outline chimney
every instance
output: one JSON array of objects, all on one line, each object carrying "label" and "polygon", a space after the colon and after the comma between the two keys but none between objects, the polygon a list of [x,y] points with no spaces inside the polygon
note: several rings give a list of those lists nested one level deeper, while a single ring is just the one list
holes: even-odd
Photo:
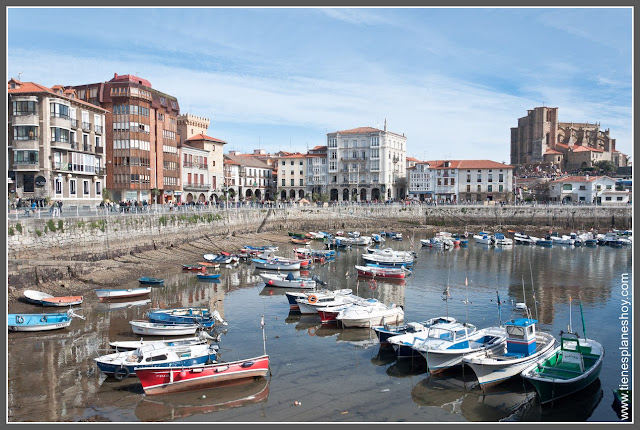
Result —
[{"label": "chimney", "polygon": [[385,133],[387,130],[387,121],[385,117],[384,128]]},{"label": "chimney", "polygon": [[114,78],[115,80],[118,76],[117,73],[114,73]]}]

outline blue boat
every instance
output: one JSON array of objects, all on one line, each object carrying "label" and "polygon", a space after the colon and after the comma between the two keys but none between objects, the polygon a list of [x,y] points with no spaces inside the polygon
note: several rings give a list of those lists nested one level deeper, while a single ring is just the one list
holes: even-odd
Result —
[{"label": "blue boat", "polygon": [[143,345],[132,351],[123,351],[105,355],[95,358],[97,365],[101,372],[121,380],[135,374],[136,368],[161,367],[186,367],[201,364],[213,363],[217,356],[217,345],[201,344],[168,346],[162,342]]},{"label": "blue boat", "polygon": [[211,313],[208,308],[200,307],[191,307],[189,308],[157,309],[148,312],[147,316],[150,322],[166,324],[192,324],[197,323],[206,328],[214,327],[216,321],[223,322],[223,321],[218,312]]},{"label": "blue boat", "polygon": [[198,279],[205,280],[217,280],[219,277],[220,279],[221,274],[197,274]]},{"label": "blue boat", "polygon": [[148,277],[142,277],[138,279],[138,280],[140,284],[149,285],[159,285],[164,283],[164,279]]},{"label": "blue boat", "polygon": [[63,313],[48,313],[26,314],[8,314],[8,329],[11,331],[45,331],[65,328],[69,326],[73,317],[84,319],[82,316],[75,314],[71,309]]}]

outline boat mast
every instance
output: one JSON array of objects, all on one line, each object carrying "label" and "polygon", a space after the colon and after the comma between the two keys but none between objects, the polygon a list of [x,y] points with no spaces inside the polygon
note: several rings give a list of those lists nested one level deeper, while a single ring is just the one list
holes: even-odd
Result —
[{"label": "boat mast", "polygon": [[569,333],[573,333],[572,330],[572,319],[571,307],[572,299],[570,295],[569,297],[569,325],[568,329]]},{"label": "boat mast", "polygon": [[582,322],[583,330],[583,336],[586,340],[587,337],[586,334],[586,329],[585,325],[583,312],[581,298],[580,300],[580,309]]},{"label": "boat mast", "polygon": [[496,290],[498,306],[499,321],[499,325],[500,327],[502,326],[501,321],[501,304],[498,290]]},{"label": "boat mast", "polygon": [[533,278],[532,272],[531,261],[529,261],[530,268],[530,272],[532,285],[532,289],[534,302],[534,306],[536,315],[536,320],[538,320],[537,303],[535,293]]}]

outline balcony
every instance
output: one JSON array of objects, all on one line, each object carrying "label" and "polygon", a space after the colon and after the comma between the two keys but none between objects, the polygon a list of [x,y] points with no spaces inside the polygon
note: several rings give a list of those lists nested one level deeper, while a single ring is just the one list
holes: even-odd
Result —
[{"label": "balcony", "polygon": [[90,132],[91,130],[91,124],[88,122],[84,122],[83,120],[82,125],[82,130],[85,131]]},{"label": "balcony", "polygon": [[61,141],[51,141],[50,146],[53,149],[61,149],[66,150],[77,149],[77,143],[75,142]]},{"label": "balcony", "polygon": [[210,188],[210,184],[192,183],[185,182],[184,184],[183,182],[183,188],[185,191],[188,190],[209,190]]},{"label": "balcony", "polygon": [[104,148],[100,146],[96,146],[98,147],[95,147],[95,153],[98,154],[103,154],[104,152]]},{"label": "balcony", "polygon": [[17,161],[19,162],[13,161],[12,166],[14,171],[39,171],[40,167],[38,162],[26,161]]},{"label": "balcony", "polygon": [[15,150],[38,150],[39,148],[39,141],[34,139],[30,139],[32,140],[11,140],[12,144],[10,147]]},{"label": "balcony", "polygon": [[70,171],[71,169],[71,163],[56,162],[52,162],[52,170],[59,171]]},{"label": "balcony", "polygon": [[76,128],[77,130],[78,126],[78,121],[79,120],[71,118],[73,119],[70,119],[71,126],[72,128]]},{"label": "balcony", "polygon": [[95,128],[95,132],[99,134],[102,134],[103,132],[103,127],[100,125],[95,125],[94,128]]}]

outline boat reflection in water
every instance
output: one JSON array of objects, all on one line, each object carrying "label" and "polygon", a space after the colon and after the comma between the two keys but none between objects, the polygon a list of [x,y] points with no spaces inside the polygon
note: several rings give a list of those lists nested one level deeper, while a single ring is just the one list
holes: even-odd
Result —
[{"label": "boat reflection in water", "polygon": [[96,304],[96,310],[100,312],[107,312],[115,310],[134,307],[147,305],[151,303],[151,299],[137,300],[133,301],[129,299],[114,299],[107,301],[102,301]]},{"label": "boat reflection in water", "polygon": [[269,393],[269,386],[270,378],[261,378],[254,380],[232,381],[228,384],[209,389],[156,396],[145,396],[138,404],[135,410],[136,417],[142,421],[171,421],[195,415],[201,415],[262,402],[267,400]]},{"label": "boat reflection in water", "polygon": [[440,407],[453,414],[460,414],[467,420],[474,422],[488,421],[531,422],[543,421],[545,422],[560,421],[582,422],[589,418],[602,398],[603,394],[598,380],[579,395],[566,398],[554,403],[553,407],[541,406],[534,388],[518,377],[483,392],[478,386],[477,381],[469,368],[455,373],[450,372],[439,375],[431,375],[414,386],[411,393],[413,401],[419,405]]}]

